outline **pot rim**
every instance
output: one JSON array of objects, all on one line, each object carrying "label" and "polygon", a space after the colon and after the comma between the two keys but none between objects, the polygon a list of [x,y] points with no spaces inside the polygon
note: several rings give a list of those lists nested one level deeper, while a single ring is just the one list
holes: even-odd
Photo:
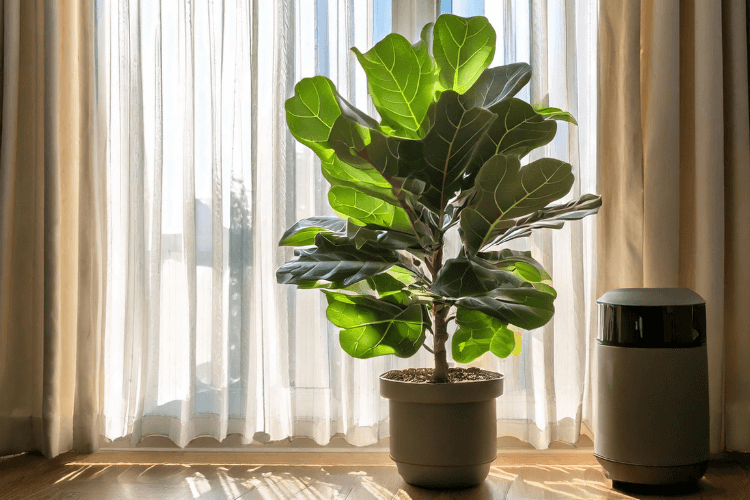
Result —
[{"label": "pot rim", "polygon": [[454,404],[489,401],[503,395],[504,375],[492,371],[501,377],[500,378],[487,380],[478,380],[438,384],[391,380],[384,378],[384,373],[379,376],[381,397],[401,402],[435,404]]}]

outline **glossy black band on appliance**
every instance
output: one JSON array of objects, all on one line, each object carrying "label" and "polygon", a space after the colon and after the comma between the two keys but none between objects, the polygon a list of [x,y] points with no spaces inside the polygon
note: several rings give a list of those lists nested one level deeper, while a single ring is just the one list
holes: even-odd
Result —
[{"label": "glossy black band on appliance", "polygon": [[597,339],[601,344],[622,347],[651,348],[681,348],[698,347],[706,343],[706,321],[705,304],[682,306],[625,306],[605,304],[599,304],[599,327]]}]

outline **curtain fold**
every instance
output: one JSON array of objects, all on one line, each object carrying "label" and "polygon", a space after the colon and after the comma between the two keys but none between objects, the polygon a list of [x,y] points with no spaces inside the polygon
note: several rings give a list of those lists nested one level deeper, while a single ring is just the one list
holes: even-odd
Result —
[{"label": "curtain fold", "polygon": [[604,204],[598,216],[599,260],[597,294],[619,287],[681,286],[691,288],[707,300],[711,451],[750,450],[750,391],[750,370],[746,362],[750,353],[750,294],[739,285],[750,279],[750,263],[741,257],[750,242],[750,206],[746,194],[750,188],[750,136],[748,121],[747,31],[744,24],[746,4],[741,0],[714,2],[643,0],[639,2],[602,2],[599,23],[598,181]]},{"label": "curtain fold", "polygon": [[[556,140],[537,154],[569,160],[579,177],[571,197],[595,190],[596,2],[573,0],[481,2],[455,0],[449,5],[431,0],[321,0],[149,2],[122,0],[104,8],[109,84],[107,303],[105,347],[105,438],[134,446],[146,435],[166,435],[181,447],[200,435],[253,444],[305,435],[324,445],[337,433],[354,445],[368,445],[388,436],[387,402],[379,397],[378,375],[391,369],[433,364],[426,349],[406,361],[391,356],[360,361],[349,357],[338,346],[338,330],[325,319],[325,300],[320,292],[276,284],[275,269],[292,256],[290,249],[276,247],[282,232],[298,219],[331,212],[318,158],[307,148],[295,142],[286,127],[284,101],[293,94],[295,81],[318,74],[328,76],[347,100],[374,115],[364,74],[349,49],[355,45],[364,51],[393,30],[415,41],[423,24],[434,20],[442,10],[465,16],[486,15],[499,34],[494,66],[523,60],[533,65],[534,81],[519,97],[570,110],[580,122],[580,131],[561,123]],[[591,416],[590,355],[596,325],[594,304],[595,224],[585,220],[517,247],[532,252],[550,268],[559,296],[554,324],[525,335],[522,357],[503,360],[483,358],[472,364],[506,373],[506,392],[498,402],[498,436],[513,436],[543,449],[556,439],[575,443]]]},{"label": "curtain fold", "polygon": [[39,449],[50,458],[72,448],[85,453],[98,448],[101,411],[101,342],[103,333],[104,261],[104,187],[103,148],[106,131],[97,96],[103,82],[95,64],[98,48],[95,32],[95,11],[89,2],[48,3],[37,1],[7,0],[3,2],[3,92],[1,174],[2,212],[0,216],[0,381],[0,453]]}]

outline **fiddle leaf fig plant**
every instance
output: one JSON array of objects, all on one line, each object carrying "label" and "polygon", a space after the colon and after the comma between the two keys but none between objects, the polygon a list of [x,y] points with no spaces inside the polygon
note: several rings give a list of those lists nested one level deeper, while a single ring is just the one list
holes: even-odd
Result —
[{"label": "fiddle leaf fig plant", "polygon": [[[365,53],[352,49],[367,76],[369,93],[381,121],[359,110],[338,93],[333,83],[322,75],[300,80],[285,105],[288,126],[293,136],[319,156],[322,172],[331,186],[327,197],[336,216],[315,216],[297,222],[283,234],[279,245],[296,247],[294,259],[277,269],[277,282],[321,290],[327,295],[327,318],[340,329],[340,346],[351,356],[361,359],[391,354],[409,358],[423,346],[435,354],[433,382],[448,382],[447,346],[449,322],[456,322],[451,351],[455,362],[468,363],[489,351],[502,358],[520,352],[520,333],[511,328],[538,329],[552,318],[556,293],[544,268],[527,252],[509,250],[501,245],[541,228],[561,228],[564,222],[597,213],[602,198],[589,194],[563,204],[552,204],[569,194],[575,180],[570,163],[547,157],[528,162],[523,157],[554,139],[558,120],[576,124],[572,115],[557,108],[533,106],[515,96],[531,79],[531,68],[526,62],[488,68],[495,51],[495,31],[484,16],[466,18],[445,14],[423,28],[420,40],[413,44],[397,33],[388,35]],[[456,256],[444,256],[445,235],[452,227],[459,232],[463,245]]]}]

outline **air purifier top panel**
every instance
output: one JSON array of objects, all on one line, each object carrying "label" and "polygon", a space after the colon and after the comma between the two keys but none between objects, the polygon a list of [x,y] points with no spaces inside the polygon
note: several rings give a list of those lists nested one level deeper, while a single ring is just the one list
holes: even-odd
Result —
[{"label": "air purifier top panel", "polygon": [[654,306],[658,307],[675,306],[687,306],[705,304],[705,300],[699,295],[690,289],[684,288],[622,288],[608,291],[598,299],[597,304],[603,304],[629,306]]}]

